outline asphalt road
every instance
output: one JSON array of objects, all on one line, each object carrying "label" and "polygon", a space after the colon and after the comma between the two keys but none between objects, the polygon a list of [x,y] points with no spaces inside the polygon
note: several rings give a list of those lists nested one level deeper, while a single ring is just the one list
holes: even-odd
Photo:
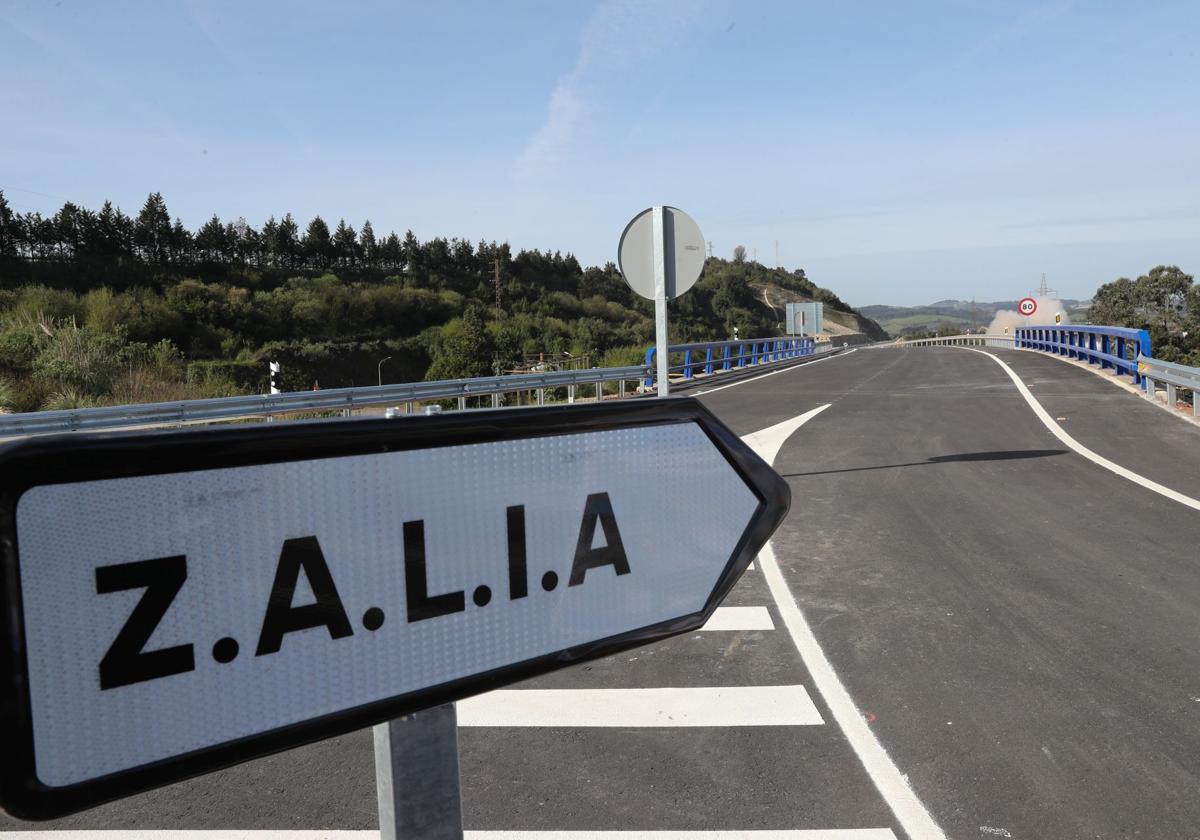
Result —
[{"label": "asphalt road", "polygon": [[[531,681],[515,689],[745,689],[740,721],[727,726],[462,727],[460,738],[466,828],[476,830],[819,830],[838,840],[901,838],[922,808],[951,838],[1189,838],[1200,831],[1200,513],[1088,461],[1049,432],[993,358],[963,348],[860,350],[723,388],[719,382],[693,391],[739,434],[747,435],[828,405],[783,442],[774,464],[793,486],[793,510],[772,542],[776,561],[757,562],[726,601],[728,607],[764,607],[770,622],[699,632]],[[247,764],[53,822],[31,825],[0,817],[0,830],[115,829],[369,829],[377,826],[371,737],[361,732]],[[1014,369],[1058,424],[1083,447],[1174,490],[1200,498],[1200,430],[1076,367],[1032,353],[990,351]],[[757,725],[758,692],[780,687],[811,699],[814,716],[785,725]],[[786,613],[797,606],[868,730],[848,726],[819,656],[801,648]],[[886,783],[885,752],[918,801],[901,803]],[[786,586],[782,596],[767,585],[775,562]]]}]

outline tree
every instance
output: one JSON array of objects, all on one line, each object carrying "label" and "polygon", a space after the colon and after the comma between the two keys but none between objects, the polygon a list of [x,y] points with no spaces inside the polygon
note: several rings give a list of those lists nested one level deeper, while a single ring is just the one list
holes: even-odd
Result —
[{"label": "tree", "polygon": [[19,234],[20,228],[14,215],[3,194],[0,189],[0,257],[18,257],[20,243],[22,238]]},{"label": "tree", "polygon": [[431,381],[493,375],[492,364],[495,351],[493,339],[486,326],[484,307],[474,302],[467,307],[461,320],[452,323],[444,328],[440,347],[435,348],[434,358],[425,378]]},{"label": "tree", "polygon": [[1193,277],[1183,272],[1176,266],[1168,266],[1158,265],[1145,275],[1140,276],[1136,282],[1137,299],[1149,321],[1161,321],[1163,329],[1169,334],[1172,330],[1172,323],[1178,326],[1187,294],[1192,285]]},{"label": "tree", "polygon": [[225,227],[215,213],[197,232],[195,238],[195,247],[199,260],[203,262],[217,262],[224,259],[227,249]]},{"label": "tree", "polygon": [[1094,324],[1117,326],[1134,326],[1137,322],[1137,297],[1134,282],[1125,276],[1112,282],[1101,285],[1093,297],[1092,305],[1088,313],[1088,319]]},{"label": "tree", "polygon": [[733,261],[736,263],[741,264],[745,262],[746,258],[746,251],[745,247],[741,245],[737,245],[734,249],[733,254]]},{"label": "tree", "polygon": [[332,239],[333,252],[336,256],[339,265],[350,267],[354,266],[357,261],[358,243],[356,234],[353,227],[347,225],[344,219],[340,219]]},{"label": "tree", "polygon": [[325,268],[329,266],[330,258],[332,251],[332,244],[329,230],[327,225],[319,215],[311,220],[308,226],[303,240],[302,249],[308,264],[320,268]]},{"label": "tree", "polygon": [[300,253],[300,245],[298,227],[291,213],[287,213],[280,222],[277,229],[276,240],[274,251],[279,265],[289,267],[295,267]]},{"label": "tree", "polygon": [[134,240],[143,260],[153,264],[164,264],[168,262],[171,250],[172,228],[169,214],[161,193],[155,192],[149,195],[134,223]]},{"label": "tree", "polygon": [[377,244],[375,235],[370,221],[366,220],[363,224],[359,237],[359,246],[363,262],[369,267],[375,267],[377,256]]}]

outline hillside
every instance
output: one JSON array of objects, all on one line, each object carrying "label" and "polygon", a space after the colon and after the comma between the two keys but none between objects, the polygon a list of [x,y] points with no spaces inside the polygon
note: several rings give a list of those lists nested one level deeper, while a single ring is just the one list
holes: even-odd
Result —
[{"label": "hillside", "polygon": [[[377,235],[366,220],[357,231],[341,219],[333,230],[318,216],[302,231],[290,213],[254,228],[243,219],[225,223],[215,216],[194,233],[169,216],[163,196],[153,193],[135,218],[107,203],[97,212],[68,203],[52,217],[12,213],[0,192],[0,410],[19,411],[170,400],[266,391],[268,360],[281,362],[284,390],[479,376],[529,368],[530,363],[609,366],[640,362],[653,338],[653,303],[633,295],[613,264],[583,268],[571,254],[526,250],[514,254],[506,243],[437,238],[421,243],[412,233]],[[830,321],[880,337],[883,331],[798,271],[770,269],[757,262],[709,259],[697,284],[670,305],[672,343],[743,337],[779,336],[785,328],[781,300],[824,300]]]},{"label": "hillside", "polygon": [[[998,311],[1016,311],[1017,300],[988,302],[956,300],[944,300],[923,306],[907,307],[883,305],[862,306],[859,310],[862,315],[875,320],[890,336],[897,337],[910,334],[930,332],[945,328],[964,332],[970,330],[973,324],[976,329],[987,326]],[[1068,300],[1062,300],[1072,320],[1083,320],[1090,301]]]}]

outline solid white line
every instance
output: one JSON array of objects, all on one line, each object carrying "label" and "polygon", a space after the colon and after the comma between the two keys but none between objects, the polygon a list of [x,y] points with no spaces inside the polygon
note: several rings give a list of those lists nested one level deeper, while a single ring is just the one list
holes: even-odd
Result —
[{"label": "solid white line", "polygon": [[1200,501],[1149,479],[1107,459],[1081,444],[1065,431],[1042,406],[1012,368],[1005,362],[994,354],[972,348],[962,348],[985,355],[997,363],[1008,375],[1040,421],[1063,443],[1077,453],[1096,464],[1124,478],[1156,493],[1190,508],[1200,511]]},{"label": "solid white line", "polygon": [[[627,830],[599,831],[464,831],[464,840],[739,840],[744,837],[753,840],[896,840],[894,833],[886,828],[869,829],[801,830],[650,831]],[[0,832],[1,840],[136,840],[380,840],[380,832],[375,830],[52,830],[35,831]]]},{"label": "solid white line", "polygon": [[718,607],[710,618],[699,630],[703,631],[775,630],[775,627],[769,611],[766,607],[758,606],[745,606],[741,607]]},{"label": "solid white line", "polygon": [[720,727],[818,725],[824,722],[804,687],[800,685],[776,686],[612,689],[551,689],[497,690],[460,701],[456,705],[459,726],[518,727]]},{"label": "solid white line", "polygon": [[805,368],[832,358],[845,357],[855,352],[857,347],[848,351],[779,369],[757,376],[712,388],[696,392],[695,396],[710,394],[718,391],[752,382],[781,373]]},{"label": "solid white line", "polygon": [[[769,541],[757,558],[784,624],[810,673],[816,686],[870,777],[911,840],[945,840],[945,835],[915,794],[908,782],[869,727],[825,655],[786,583]],[[829,406],[825,405],[805,414],[742,438],[765,460],[772,464],[783,443],[795,430]]]}]

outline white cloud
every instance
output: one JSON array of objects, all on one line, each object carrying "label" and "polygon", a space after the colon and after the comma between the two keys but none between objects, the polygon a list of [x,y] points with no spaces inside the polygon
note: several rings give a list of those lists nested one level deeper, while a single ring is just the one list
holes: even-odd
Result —
[{"label": "white cloud", "polygon": [[627,75],[643,76],[642,86],[650,96],[655,89],[654,78],[648,67],[670,47],[680,47],[696,35],[694,25],[706,10],[706,5],[692,0],[606,0],[599,5],[581,33],[580,47],[574,67],[559,78],[550,96],[545,120],[529,141],[513,166],[513,177],[520,184],[554,181],[568,167],[576,143],[586,125],[603,105],[607,88]]}]

